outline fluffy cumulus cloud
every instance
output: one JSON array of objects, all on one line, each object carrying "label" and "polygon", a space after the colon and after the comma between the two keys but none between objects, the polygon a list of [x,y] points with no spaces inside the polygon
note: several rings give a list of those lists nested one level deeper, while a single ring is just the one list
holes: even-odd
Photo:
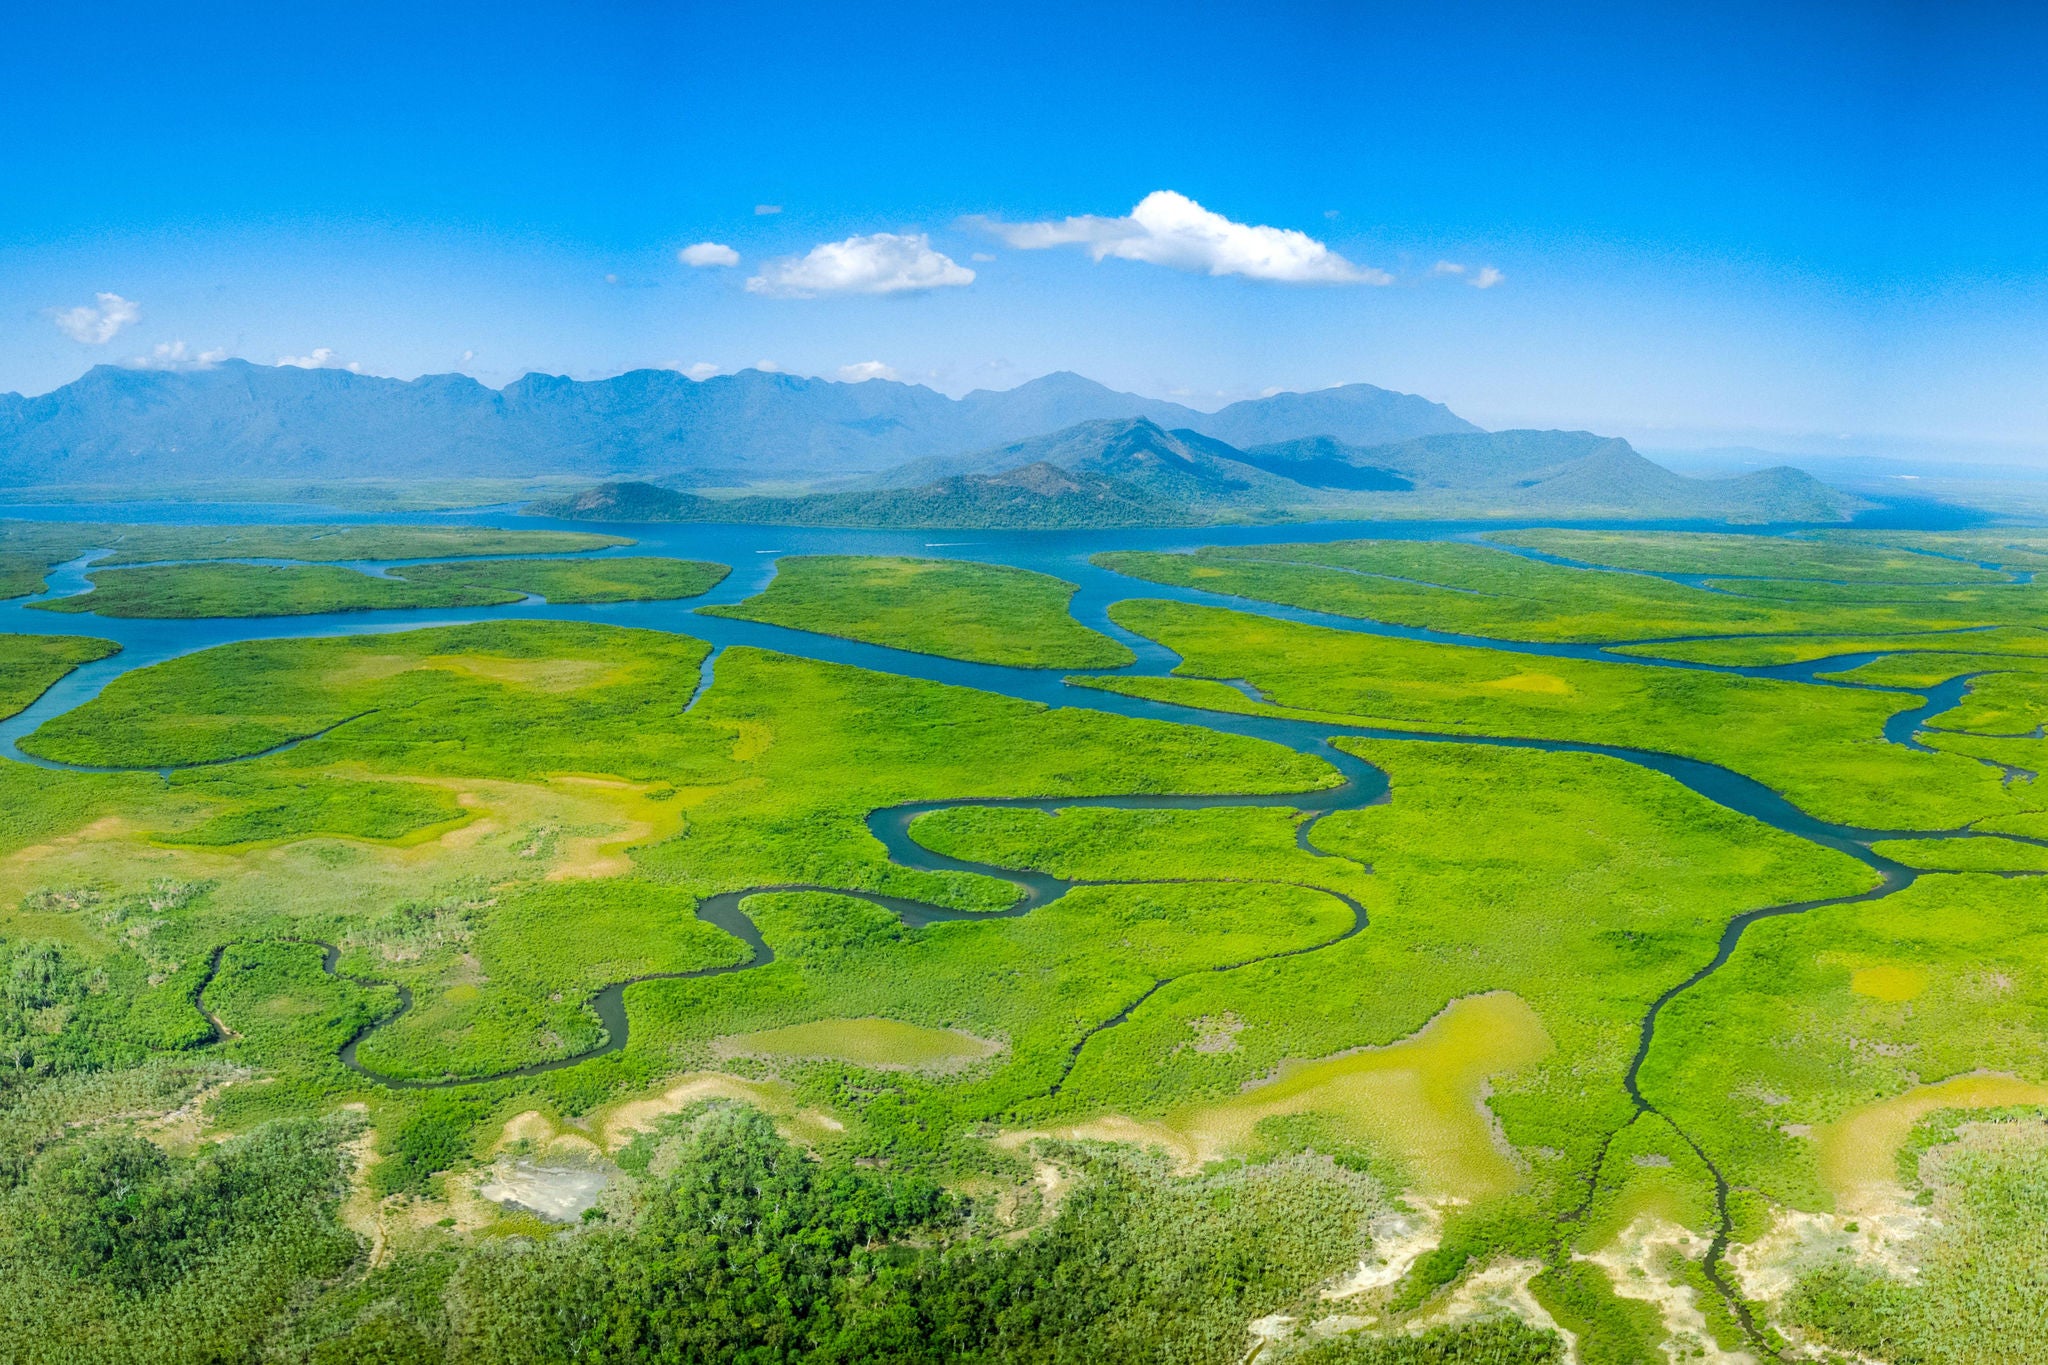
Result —
[{"label": "fluffy cumulus cloud", "polygon": [[732,247],[715,242],[702,242],[684,247],[678,251],[678,259],[684,264],[695,268],[733,267],[739,264],[740,256]]},{"label": "fluffy cumulus cloud", "polygon": [[925,234],[877,233],[819,245],[803,256],[773,260],[745,284],[749,292],[776,297],[806,298],[830,294],[895,294],[969,285],[975,278],[975,272],[934,249]]},{"label": "fluffy cumulus cloud", "polygon": [[898,373],[890,366],[880,360],[871,360],[840,366],[836,374],[842,382],[855,383],[876,379],[895,381],[899,379]]},{"label": "fluffy cumulus cloud", "polygon": [[681,372],[691,380],[701,382],[720,373],[720,367],[715,364],[704,361],[699,361],[682,368]]},{"label": "fluffy cumulus cloud", "polygon": [[156,344],[149,354],[130,358],[127,363],[131,368],[174,371],[185,371],[208,369],[229,357],[225,348],[215,348],[194,352],[183,339],[172,342]]},{"label": "fluffy cumulus cloud", "polygon": [[80,305],[69,309],[53,310],[50,314],[55,325],[72,340],[89,345],[105,345],[120,332],[140,318],[139,304],[115,293],[99,291],[94,305]]},{"label": "fluffy cumulus cloud", "polygon": [[1161,190],[1148,194],[1126,217],[1083,216],[1037,222],[1011,223],[985,219],[975,221],[1015,248],[1033,250],[1067,246],[1083,247],[1097,262],[1111,257],[1161,265],[1194,273],[1303,284],[1388,284],[1393,278],[1381,270],[1355,264],[1302,231],[1237,223],[1176,192]]},{"label": "fluffy cumulus cloud", "polygon": [[345,362],[329,347],[318,347],[305,356],[280,356],[275,363],[279,367],[293,367],[305,369],[345,369],[352,372],[361,373],[361,365],[356,362]]}]

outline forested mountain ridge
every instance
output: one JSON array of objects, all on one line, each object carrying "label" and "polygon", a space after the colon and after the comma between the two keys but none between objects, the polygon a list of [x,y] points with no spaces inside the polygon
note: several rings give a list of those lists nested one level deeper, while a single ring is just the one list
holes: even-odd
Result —
[{"label": "forested mountain ridge", "polygon": [[1437,403],[1364,385],[1242,402],[1212,414],[1111,389],[1070,372],[1049,375],[1006,391],[977,390],[955,400],[922,386],[877,379],[852,384],[753,370],[698,381],[669,370],[637,370],[593,382],[532,373],[498,390],[456,373],[403,381],[336,370],[262,366],[236,360],[200,370],[172,372],[98,366],[71,384],[33,398],[0,394],[0,487],[237,479],[490,477],[560,475],[653,477],[684,486],[823,479],[873,473],[913,460],[987,448],[1093,420],[1145,418],[1169,427],[1209,432],[1278,431],[1284,438],[1325,434],[1367,443],[1477,430]]},{"label": "forested mountain ridge", "polygon": [[881,475],[863,489],[792,496],[712,498],[643,481],[614,483],[533,504],[532,512],[575,520],[748,522],[805,525],[1006,528],[1126,526],[1351,517],[1554,514],[1786,522],[1842,520],[1866,504],[1791,468],[1769,470],[1730,479],[1688,479],[1652,463],[1621,440],[1580,432],[1453,433],[1381,446],[1356,446],[1324,437],[1241,450],[1191,430],[1165,430],[1151,420],[1088,421],[1058,432],[965,455],[913,462]]}]

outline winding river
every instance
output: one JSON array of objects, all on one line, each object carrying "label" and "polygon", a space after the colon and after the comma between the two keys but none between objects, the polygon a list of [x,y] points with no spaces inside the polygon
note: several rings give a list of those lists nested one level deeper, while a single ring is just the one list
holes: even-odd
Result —
[{"label": "winding river", "polygon": [[[1664,1007],[1726,964],[1748,927],[1760,919],[1894,894],[1919,874],[1871,849],[1880,838],[1973,836],[1967,830],[1903,831],[1861,829],[1818,820],[1754,779],[1702,760],[1607,744],[1423,733],[1210,711],[1065,684],[1062,673],[956,661],[751,622],[695,614],[695,607],[739,601],[763,589],[784,553],[902,554],[976,559],[1034,569],[1078,584],[1071,608],[1077,620],[1127,644],[1136,662],[1096,674],[1163,676],[1180,661],[1169,649],[1116,626],[1108,612],[1119,601],[1143,597],[1212,605],[1341,630],[1473,646],[1520,654],[1737,673],[1838,686],[1815,676],[1880,657],[1868,652],[1773,667],[1735,667],[1667,662],[1617,654],[1605,645],[1522,643],[1389,625],[1122,578],[1087,561],[1104,549],[1187,549],[1202,545],[1339,540],[1356,537],[1446,539],[1506,528],[1503,524],[1353,524],[1162,531],[981,533],[887,532],[728,526],[597,526],[518,517],[505,510],[433,517],[341,517],[315,509],[237,506],[42,509],[52,519],[207,522],[376,521],[617,532],[639,543],[607,554],[665,554],[730,563],[735,571],[710,594],[680,602],[556,606],[538,600],[473,610],[392,610],[303,617],[181,621],[128,620],[28,611],[24,600],[0,603],[0,631],[109,637],[123,645],[121,654],[78,668],[0,728],[0,755],[57,768],[20,751],[15,743],[49,719],[87,702],[121,673],[201,649],[243,640],[377,633],[503,619],[575,620],[684,633],[713,645],[691,705],[713,679],[719,650],[736,644],[992,692],[1027,701],[1186,724],[1274,742],[1326,761],[1343,775],[1342,785],[1289,795],[1186,795],[916,802],[873,811],[867,823],[895,865],[920,871],[976,873],[1009,881],[1017,896],[1004,911],[970,912],[864,891],[813,885],[760,886],[708,897],[697,914],[748,944],[751,956],[736,965],[614,982],[590,999],[604,1040],[588,1052],[486,1076],[418,1080],[379,1076],[356,1059],[362,1039],[401,1016],[412,1002],[401,984],[395,1009],[358,1032],[341,1048],[340,1061],[373,1082],[403,1089],[473,1085],[563,1069],[626,1046],[630,1035],[625,990],[642,981],[716,975],[761,967],[775,956],[743,908],[748,896],[778,891],[830,891],[885,908],[908,925],[1026,914],[1090,883],[948,857],[917,844],[910,829],[918,815],[948,807],[1207,809],[1223,806],[1285,807],[1308,813],[1296,841],[1312,854],[1315,819],[1388,799],[1385,775],[1330,743],[1336,737],[1486,745],[1602,755],[1657,771],[1716,804],[1856,858],[1878,872],[1880,885],[1856,896],[1754,909],[1729,921],[1712,959],[1649,1006],[1623,1083],[1640,1113],[1659,1112],[1637,1083]],[[1926,720],[1955,706],[1971,681],[1960,677],[1931,689],[1876,688],[1919,700],[1885,725],[1886,739],[1916,749]],[[1705,1267],[1753,1336],[1757,1333],[1719,1265],[1730,1232],[1727,1180],[1689,1135],[1684,1135],[1714,1176],[1720,1222]],[[1349,927],[1322,942],[1205,970],[1228,971],[1270,958],[1318,951],[1367,927],[1364,907],[1325,888],[1306,888],[1342,902],[1351,913]],[[1118,1025],[1172,978],[1161,979],[1074,1043],[1054,1093],[1095,1034]],[[89,555],[52,573],[49,596],[85,590]],[[229,945],[222,945],[192,998],[204,1013],[204,992]],[[339,949],[322,943],[326,971],[338,974]]]}]

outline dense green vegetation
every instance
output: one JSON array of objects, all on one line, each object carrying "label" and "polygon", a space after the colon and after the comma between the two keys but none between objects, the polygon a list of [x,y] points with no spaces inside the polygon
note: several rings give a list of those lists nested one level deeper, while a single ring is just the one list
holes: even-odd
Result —
[{"label": "dense green vegetation", "polygon": [[1970,584],[2004,582],[2007,575],[1955,557],[1953,551],[1942,557],[1905,548],[1896,542],[1823,532],[1781,537],[1699,533],[1582,531],[1542,528],[1489,534],[1487,539],[1572,560],[1639,572],[1774,579],[1811,579],[1839,583],[1873,582],[1884,583]]},{"label": "dense green vegetation", "polygon": [[1673,1002],[1642,1074],[1642,1088],[1716,1156],[1764,1194],[1804,1207],[1823,1206],[1835,1196],[1822,1176],[1822,1147],[1810,1137],[1861,1105],[1907,1092],[1917,1085],[1982,1070],[2048,1083],[2048,996],[2039,882],[1980,875],[1925,875],[1910,888],[1882,900],[1823,908],[1754,925],[1725,969]]},{"label": "dense green vegetation", "polygon": [[1653,658],[1727,665],[1760,666],[1787,664],[1869,652],[1901,651],[1907,653],[1965,650],[1987,655],[2028,657],[2048,654],[2048,632],[2034,627],[1975,627],[1958,630],[1869,636],[1821,635],[1767,636],[1736,636],[1723,639],[1675,640],[1616,646],[1617,653]]},{"label": "dense green vegetation", "polygon": [[1090,1178],[1043,1235],[1017,1244],[969,1241],[968,1207],[927,1180],[803,1157],[754,1115],[716,1108],[683,1117],[621,1162],[664,1172],[643,1191],[631,1231],[602,1231],[528,1255],[480,1255],[463,1266],[450,1290],[475,1305],[454,1327],[450,1358],[504,1361],[604,1360],[1059,1361],[1137,1362],[1218,1359],[1236,1352],[1247,1320],[1294,1302],[1349,1259],[1367,1221],[1386,1206],[1375,1181],[1326,1162],[1291,1160],[1194,1181],[1175,1181],[1144,1160],[1075,1152],[1069,1158]]},{"label": "dense green vegetation", "polygon": [[1912,1281],[1852,1262],[1821,1265],[1801,1280],[1790,1305],[1790,1319],[1831,1345],[1905,1365],[1986,1365],[2048,1357],[2048,1321],[2039,1312],[2048,1257],[2048,1149],[2041,1141],[2042,1124],[2031,1115],[2006,1115],[2008,1121],[1981,1125],[1955,1145],[1929,1155],[1920,1171],[1932,1200],[1928,1246]]},{"label": "dense green vegetation", "polygon": [[968,561],[858,556],[791,556],[779,560],[777,575],[767,590],[736,605],[703,608],[706,613],[810,630],[913,651],[994,664],[1046,668],[1119,667],[1135,657],[1123,645],[1074,621],[1066,608],[1075,586],[1032,571]]},{"label": "dense green vegetation", "polygon": [[347,1270],[360,1254],[356,1239],[336,1224],[333,1214],[346,1192],[348,1121],[302,1119],[277,1122],[188,1158],[174,1158],[140,1135],[114,1131],[51,1147],[0,1192],[0,1335],[10,1359],[38,1365],[80,1361],[193,1362],[251,1358],[292,1298]]},{"label": "dense green vegetation", "polygon": [[86,637],[64,636],[35,636],[9,634],[0,636],[0,718],[11,716],[25,708],[59,679],[78,665],[114,655],[120,648],[113,642]]},{"label": "dense green vegetation", "polygon": [[[1009,885],[969,875],[916,873],[887,863],[861,821],[870,808],[912,798],[1130,790],[1304,788],[1335,780],[1325,766],[1286,751],[1204,732],[1060,710],[737,649],[721,660],[720,684],[687,719],[677,715],[705,649],[689,638],[569,624],[519,623],[335,640],[266,642],[214,650],[129,675],[27,741],[40,753],[172,765],[257,751],[355,716],[323,738],[256,764],[181,772],[153,820],[159,844],[190,846],[326,834],[404,842],[467,810],[485,818],[411,854],[293,844],[288,860],[231,878],[138,941],[164,962],[191,962],[208,943],[264,924],[297,938],[346,943],[344,970],[408,983],[416,1008],[364,1044],[364,1062],[417,1074],[474,1074],[573,1052],[595,1040],[582,996],[609,979],[736,960],[730,939],[689,917],[689,900],[626,877],[623,849],[689,824],[688,838],[651,850],[641,861],[653,876],[695,894],[753,885],[816,881],[996,909],[1015,895]],[[524,864],[526,877],[563,872],[608,879],[512,894],[504,885]],[[418,884],[438,862],[440,887],[409,911],[390,888]],[[1058,922],[1003,921],[1005,931],[1043,932]],[[614,773],[611,783],[581,783],[549,774]],[[380,773],[431,779],[419,794]],[[635,1075],[661,1063],[635,1044]],[[195,852],[191,880],[215,869]],[[1208,952],[1239,951],[1227,933]]]},{"label": "dense green vegetation", "polygon": [[[25,1361],[893,1361],[1548,1365],[1569,1355],[1587,1365],[1648,1365],[1787,1341],[1894,1361],[2001,1361],[2040,1354],[2048,1021],[2039,884],[2048,802],[2021,768],[2048,766],[2039,630],[1832,632],[1822,653],[1881,653],[1835,686],[1404,640],[1174,602],[1130,600],[1114,619],[1181,654],[1175,676],[1076,679],[1188,706],[1380,731],[1333,742],[1386,774],[1388,797],[1304,814],[1340,777],[1311,755],[1206,728],[1064,709],[741,646],[719,654],[687,635],[535,620],[216,647],[131,672],[21,741],[32,755],[129,772],[0,765],[0,1356]],[[1933,547],[1843,533],[1784,540],[1514,533],[1547,551],[1631,570],[1558,569],[1487,547],[1337,546],[1305,572],[1408,589],[1402,565],[1533,630],[1586,631],[1645,591],[1707,633],[1739,613],[1900,615],[2031,599]],[[829,557],[786,561],[775,587],[729,614],[969,659],[1077,669],[1127,658],[1066,614],[1067,584],[995,566]],[[1924,873],[1908,886],[1835,849],[1770,828],[1625,757],[1404,736],[1559,740],[1687,755],[1749,776]],[[425,580],[502,591],[630,591],[635,560],[433,563]],[[10,635],[0,647],[0,711],[17,710],[108,641]],[[1921,689],[1969,673],[1969,691],[1907,746],[1883,734]],[[1227,574],[1295,567],[1248,552],[1170,558]],[[870,813],[925,804],[892,861]],[[1785,633],[1705,643],[1783,658],[1807,644]],[[1740,916],[1751,921],[1723,965],[1694,981]],[[1719,574],[1720,592],[1645,575]]]},{"label": "dense green vegetation", "polygon": [[33,522],[0,520],[0,598],[41,591],[45,569],[99,548],[110,552],[97,562],[106,566],[161,561],[215,559],[292,559],[315,562],[494,555],[571,553],[631,544],[624,538],[593,533],[514,530],[476,527],[369,525],[235,526],[133,525],[75,522]]},{"label": "dense green vegetation", "polygon": [[1219,709],[1257,711],[1265,705],[1216,680],[1242,678],[1284,711],[1370,726],[1472,735],[1504,735],[1613,744],[1665,752],[1721,764],[1763,782],[1823,819],[1877,829],[1950,828],[1974,819],[2048,806],[2048,792],[2003,784],[1997,772],[1959,754],[1916,752],[1880,739],[1884,720],[1916,703],[1910,695],[1855,691],[1708,672],[1525,655],[1342,631],[1169,602],[1127,601],[1111,609],[1117,623],[1165,644],[1184,658],[1173,679],[1107,677],[1090,685]]},{"label": "dense green vegetation", "polygon": [[505,559],[397,566],[381,577],[346,568],[319,565],[175,564],[92,573],[92,591],[31,604],[37,609],[61,612],[91,612],[110,617],[186,618],[294,615],[375,609],[504,605],[533,594],[564,603],[686,598],[708,591],[730,571],[724,565],[649,557],[584,560]]},{"label": "dense green vegetation", "polygon": [[[1931,581],[1819,583],[1790,579],[1717,579],[1711,591],[1651,576],[1558,566],[1482,544],[1439,541],[1354,541],[1318,544],[1209,547],[1188,555],[1122,551],[1095,557],[1106,568],[1151,581],[1396,624],[1509,639],[1548,641],[1640,641],[1672,636],[1777,634],[1791,632],[1864,635],[2048,622],[2048,586],[1995,581],[1961,588]],[[1787,556],[1730,555],[1736,562],[1785,563]],[[1845,553],[1843,558],[1868,568],[1873,552]]]},{"label": "dense green vegetation", "polygon": [[[1868,543],[1894,546],[1923,553],[1970,561],[1992,562],[2014,569],[2048,569],[2048,535],[2037,529],[2004,527],[1977,531],[1926,532],[1891,531],[1858,533],[1854,538]],[[1819,533],[1824,536],[1840,536],[1841,532]]]},{"label": "dense green vegetation", "polygon": [[725,579],[730,567],[708,562],[652,557],[621,557],[589,559],[490,560],[469,564],[433,564],[401,567],[390,571],[422,586],[458,581],[537,595],[553,603],[590,603],[678,599],[701,595]]}]

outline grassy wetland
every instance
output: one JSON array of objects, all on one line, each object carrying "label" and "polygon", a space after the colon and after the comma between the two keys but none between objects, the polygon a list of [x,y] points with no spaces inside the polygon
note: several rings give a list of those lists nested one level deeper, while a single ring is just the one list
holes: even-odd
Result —
[{"label": "grassy wetland", "polygon": [[[2048,1352],[2048,975],[2043,601],[2030,578],[2048,543],[2024,532],[1747,535],[1529,530],[1469,541],[1361,541],[1102,554],[1092,566],[791,553],[757,593],[693,614],[726,566],[656,553],[579,558],[618,540],[480,528],[36,526],[0,536],[19,594],[93,549],[94,588],[0,634],[0,714],[16,754],[0,764],[0,1357],[12,1361],[900,1361],[1525,1365],[1804,1359],[2007,1363]],[[336,610],[377,628],[305,638],[215,634],[167,651],[149,631]],[[1083,569],[1111,624],[1172,651],[1162,672],[1069,609]],[[919,655],[897,672],[831,661],[832,637]],[[422,629],[376,613],[405,605],[472,609],[483,619]],[[528,599],[622,604],[605,622],[535,616]]]},{"label": "grassy wetland", "polygon": [[1027,570],[972,562],[866,556],[789,556],[779,562],[777,575],[766,591],[739,604],[705,609],[710,613],[838,635],[871,643],[972,661],[1021,667],[1074,669],[1123,666],[1134,660],[1129,648],[1076,622],[1067,611],[1074,585]]},{"label": "grassy wetland", "polygon": [[726,566],[652,557],[623,557],[587,560],[506,559],[401,565],[375,576],[355,569],[324,565],[183,564],[146,566],[91,573],[89,592],[33,603],[36,610],[109,616],[166,619],[300,615],[396,608],[495,606],[518,602],[532,594],[551,602],[588,603],[677,599],[702,595],[725,577]]},{"label": "grassy wetland", "polygon": [[46,570],[89,553],[103,567],[190,560],[287,559],[319,564],[361,560],[574,553],[630,544],[621,537],[581,532],[510,530],[479,527],[380,525],[221,526],[8,521],[0,524],[0,596],[16,596],[43,590]]}]

